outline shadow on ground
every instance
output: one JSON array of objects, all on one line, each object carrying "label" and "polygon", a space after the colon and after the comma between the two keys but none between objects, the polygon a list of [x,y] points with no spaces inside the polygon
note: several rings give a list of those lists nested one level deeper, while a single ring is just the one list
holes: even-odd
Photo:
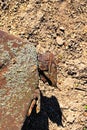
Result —
[{"label": "shadow on ground", "polygon": [[62,114],[59,103],[58,102],[55,96],[49,97],[51,98],[46,97],[41,94],[41,110],[37,115],[35,110],[37,109],[34,108],[30,117],[27,117],[23,126],[22,130],[49,130],[49,128],[48,117],[54,124],[55,122],[58,126],[62,126]]}]

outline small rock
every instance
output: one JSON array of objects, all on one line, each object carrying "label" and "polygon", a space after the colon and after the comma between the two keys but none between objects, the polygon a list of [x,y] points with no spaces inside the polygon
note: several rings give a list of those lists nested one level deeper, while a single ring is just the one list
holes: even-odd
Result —
[{"label": "small rock", "polygon": [[62,26],[58,29],[60,29],[60,31],[64,32],[65,30],[66,29]]},{"label": "small rock", "polygon": [[61,46],[64,44],[64,41],[59,35],[56,39],[58,45]]},{"label": "small rock", "polygon": [[74,122],[75,118],[75,117],[74,113],[70,112],[68,113],[67,122],[72,123]]}]

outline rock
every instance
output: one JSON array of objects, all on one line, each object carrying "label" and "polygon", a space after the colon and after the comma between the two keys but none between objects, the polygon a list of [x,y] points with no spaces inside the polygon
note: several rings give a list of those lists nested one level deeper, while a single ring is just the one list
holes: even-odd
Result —
[{"label": "rock", "polygon": [[74,113],[70,111],[68,114],[67,121],[69,123],[73,123],[75,119],[75,117]]},{"label": "rock", "polygon": [[0,130],[8,130],[6,129],[13,130],[21,130],[21,128],[25,119],[28,110],[30,105],[31,105],[31,101],[35,98],[36,98],[34,94],[38,89],[38,94],[37,98],[39,96],[38,83],[39,79],[38,75],[37,60],[37,56],[35,47],[27,42],[24,42],[20,39],[6,33],[2,31],[0,31],[0,119]]},{"label": "rock", "polygon": [[59,46],[62,46],[64,44],[64,40],[59,36],[57,36],[56,41]]},{"label": "rock", "polygon": [[40,73],[41,71],[40,76],[43,81],[44,82],[48,81],[49,85],[56,87],[57,87],[57,69],[54,56],[51,52],[46,52],[42,54],[38,54],[38,58],[39,68]]},{"label": "rock", "polygon": [[65,32],[65,28],[62,26],[58,29],[60,29],[60,31]]},{"label": "rock", "polygon": [[[34,44],[30,44],[28,41],[24,41],[21,39],[9,34],[5,32],[0,30],[0,118],[1,116],[0,125],[0,130],[8,130],[6,129],[13,130],[21,130],[22,126],[24,126],[25,117],[31,115],[32,110],[36,104],[37,107],[36,112],[39,112],[40,108],[40,93],[38,88],[39,80],[39,76],[40,74],[43,78],[41,79],[46,82],[46,81],[51,85],[56,86],[57,82],[57,69],[56,65],[54,61],[54,56],[52,53],[48,52],[44,54],[38,54],[38,59],[37,56],[36,49]],[[39,64],[39,74],[38,71],[38,62]]]}]

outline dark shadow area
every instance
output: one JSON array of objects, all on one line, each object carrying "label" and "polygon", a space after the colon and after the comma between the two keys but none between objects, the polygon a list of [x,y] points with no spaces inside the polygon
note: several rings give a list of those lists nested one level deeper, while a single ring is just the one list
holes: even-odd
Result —
[{"label": "dark shadow area", "polygon": [[45,78],[45,79],[51,87],[52,85],[52,81],[45,75],[43,70],[38,69],[40,78],[41,76]]},{"label": "dark shadow area", "polygon": [[32,113],[30,117],[26,117],[26,119],[24,123],[24,125],[22,129],[23,130],[49,130],[48,127],[48,119],[47,114],[43,111],[45,110],[41,110],[37,115],[36,113],[36,109],[34,108]]},{"label": "dark shadow area", "polygon": [[34,108],[30,117],[26,117],[26,119],[23,126],[22,130],[49,130],[48,118],[50,118],[50,119],[54,124],[55,122],[58,126],[62,126],[62,113],[58,102],[55,96],[49,97],[51,98],[46,97],[41,94],[41,110],[37,115],[36,112],[36,105]]},{"label": "dark shadow area", "polygon": [[42,95],[43,106],[46,112],[48,117],[52,122],[57,124],[59,126],[63,126],[62,123],[62,112],[59,104],[55,96],[51,96],[50,98],[43,96]]}]

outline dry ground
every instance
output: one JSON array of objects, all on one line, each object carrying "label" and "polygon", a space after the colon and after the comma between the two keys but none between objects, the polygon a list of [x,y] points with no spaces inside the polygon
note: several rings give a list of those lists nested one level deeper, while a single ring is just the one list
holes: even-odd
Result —
[{"label": "dry ground", "polygon": [[59,88],[54,88],[40,81],[40,89],[43,94],[41,104],[41,112],[32,119],[32,123],[28,130],[87,130],[87,74],[87,0],[0,0],[0,29],[7,31],[13,34],[28,40],[33,43],[38,43],[37,52],[42,53],[49,50],[54,53],[58,69],[58,79],[57,83]]}]

